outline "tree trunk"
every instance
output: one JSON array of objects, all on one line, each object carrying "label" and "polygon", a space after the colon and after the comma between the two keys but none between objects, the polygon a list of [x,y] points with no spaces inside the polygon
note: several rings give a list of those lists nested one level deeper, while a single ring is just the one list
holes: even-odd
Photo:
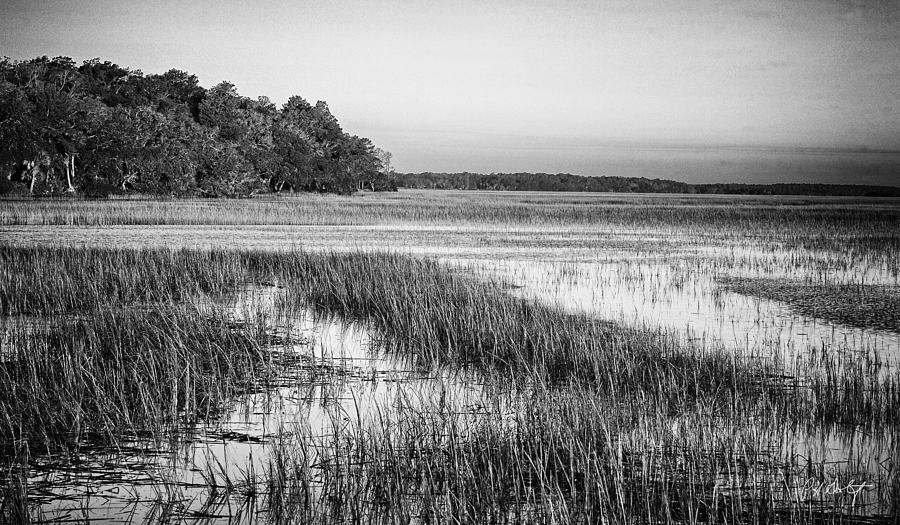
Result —
[{"label": "tree trunk", "polygon": [[67,183],[68,185],[67,192],[71,193],[75,193],[75,189],[72,182],[74,178],[75,174],[75,155],[70,153],[66,153],[66,161],[65,159],[66,169]]},{"label": "tree trunk", "polygon": [[39,164],[35,159],[23,161],[24,166],[23,174],[26,173],[30,176],[30,194],[34,195],[34,190],[37,180],[38,176],[40,172]]}]

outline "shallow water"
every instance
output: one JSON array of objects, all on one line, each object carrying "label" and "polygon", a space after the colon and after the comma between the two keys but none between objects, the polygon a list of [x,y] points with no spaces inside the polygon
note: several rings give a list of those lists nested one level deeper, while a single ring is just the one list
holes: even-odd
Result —
[{"label": "shallow water", "polygon": [[855,353],[861,356],[877,356],[886,365],[896,365],[900,359],[900,332],[852,327],[794,313],[787,305],[775,301],[724,291],[716,280],[725,275],[751,273],[732,268],[717,270],[693,265],[689,257],[664,262],[639,260],[602,263],[517,261],[454,261],[458,265],[507,282],[518,295],[558,306],[568,311],[584,313],[633,326],[661,329],[703,346],[721,348],[750,356],[793,363],[811,351],[831,353]]}]

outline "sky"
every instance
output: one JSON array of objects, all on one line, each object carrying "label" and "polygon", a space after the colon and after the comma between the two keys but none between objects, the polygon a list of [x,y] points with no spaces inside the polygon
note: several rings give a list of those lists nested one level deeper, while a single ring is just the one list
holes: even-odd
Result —
[{"label": "sky", "polygon": [[176,68],[195,73],[206,87],[228,79],[246,97],[265,95],[278,104],[296,93],[311,101],[326,100],[346,131],[367,137],[393,153],[397,171],[537,171],[672,178],[692,182],[734,182],[733,178],[900,184],[900,154],[846,150],[900,150],[900,1],[790,0],[766,1],[610,1],[606,2],[464,1],[244,1],[0,0],[0,54],[16,59],[64,55],[79,61],[97,57],[152,74]]}]

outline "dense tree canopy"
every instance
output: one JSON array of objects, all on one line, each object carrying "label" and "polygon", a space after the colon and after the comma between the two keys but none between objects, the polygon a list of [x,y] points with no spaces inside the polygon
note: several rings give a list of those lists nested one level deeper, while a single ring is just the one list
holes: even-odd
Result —
[{"label": "dense tree canopy", "polygon": [[200,86],[196,76],[176,69],[154,76],[94,58],[79,66],[68,57],[42,57],[26,61],[0,60],[0,192],[16,192],[40,195],[66,193],[93,196],[114,193],[138,193],[177,196],[246,196],[257,192],[291,190],[343,193],[364,189],[373,191],[395,189],[390,172],[390,154],[374,147],[370,140],[345,133],[323,100],[314,105],[295,95],[280,110],[265,97],[254,100],[240,95],[233,84],[224,81],[207,90]]}]

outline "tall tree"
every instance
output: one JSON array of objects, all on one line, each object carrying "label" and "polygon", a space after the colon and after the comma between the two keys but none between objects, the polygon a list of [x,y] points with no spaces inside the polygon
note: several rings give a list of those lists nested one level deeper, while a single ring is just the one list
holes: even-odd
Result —
[{"label": "tall tree", "polygon": [[224,81],[207,90],[200,86],[197,77],[177,68],[156,76],[98,59],[87,60],[77,67],[68,57],[41,57],[27,61],[0,60],[0,166],[7,175],[0,191],[25,187],[33,193],[78,192],[95,195],[117,192],[137,192],[172,195],[233,196],[253,194],[263,188],[348,193],[360,188],[383,189],[388,169],[370,140],[345,133],[324,100],[312,105],[299,96],[291,98],[280,110],[264,96],[254,100],[240,95],[233,84]]}]

